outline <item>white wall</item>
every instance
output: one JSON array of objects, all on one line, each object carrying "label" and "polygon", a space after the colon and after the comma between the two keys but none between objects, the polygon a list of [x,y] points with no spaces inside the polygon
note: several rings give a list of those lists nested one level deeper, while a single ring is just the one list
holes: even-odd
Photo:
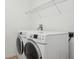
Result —
[{"label": "white wall", "polygon": [[[74,12],[73,14],[74,10],[73,12],[74,8],[73,10],[74,6],[73,8],[74,3],[73,5],[74,0],[67,0],[64,2],[56,5],[59,7],[59,8],[61,12],[61,14],[59,13],[55,6],[53,6],[51,7],[36,13],[31,14],[34,16],[32,16],[32,20],[30,21],[32,21],[31,25],[31,29],[36,29],[38,25],[38,24],[42,23],[44,26],[46,31],[47,30],[60,31],[68,32],[69,31],[74,31],[74,14],[73,16]],[[50,0],[41,0],[43,1],[39,0],[34,0],[33,2],[33,6],[32,4],[33,8],[34,8]],[[42,18],[40,18],[39,14],[40,14]],[[61,0],[57,0],[55,1],[59,1]]]},{"label": "white wall", "polygon": [[30,7],[29,2],[29,0],[5,0],[6,4],[5,2],[5,11],[6,9],[5,17],[6,21],[5,19],[6,22],[5,27],[6,25],[5,29],[6,27],[5,31],[6,29],[6,35],[5,33],[6,37],[4,38],[6,38],[5,43],[5,56],[8,57],[14,56],[16,53],[16,42],[17,32],[20,30],[25,30],[29,29],[29,14],[28,16],[24,13],[31,8],[28,7]]}]

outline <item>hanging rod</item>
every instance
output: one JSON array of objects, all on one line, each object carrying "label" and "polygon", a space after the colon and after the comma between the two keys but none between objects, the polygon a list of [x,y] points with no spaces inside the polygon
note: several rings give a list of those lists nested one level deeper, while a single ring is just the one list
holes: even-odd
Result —
[{"label": "hanging rod", "polygon": [[55,2],[55,0],[50,0],[52,1],[48,1],[48,2],[41,5],[36,8],[33,8],[33,9],[26,12],[26,14],[37,12],[43,10],[52,6],[56,6],[57,10],[58,9],[56,5],[57,4],[59,4],[65,2],[67,0],[58,1],[60,2]]}]

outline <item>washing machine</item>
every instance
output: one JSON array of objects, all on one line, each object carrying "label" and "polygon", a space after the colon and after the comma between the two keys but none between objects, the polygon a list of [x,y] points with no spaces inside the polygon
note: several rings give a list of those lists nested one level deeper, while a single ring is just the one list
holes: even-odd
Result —
[{"label": "washing machine", "polygon": [[18,59],[26,59],[25,55],[24,54],[24,46],[26,42],[27,38],[25,37],[27,37],[25,32],[18,32],[17,39],[16,38],[16,43],[17,55]]},{"label": "washing machine", "polygon": [[[35,31],[28,32],[26,31],[24,32],[28,34],[25,36],[23,36],[25,40],[24,47],[24,53],[23,53],[25,58],[28,59],[69,59],[68,50],[68,42],[69,36],[68,38],[68,33],[60,32],[51,32],[47,31],[49,32],[45,31],[41,32]],[[26,37],[27,35],[27,39]],[[21,45],[22,47],[22,44]]]}]

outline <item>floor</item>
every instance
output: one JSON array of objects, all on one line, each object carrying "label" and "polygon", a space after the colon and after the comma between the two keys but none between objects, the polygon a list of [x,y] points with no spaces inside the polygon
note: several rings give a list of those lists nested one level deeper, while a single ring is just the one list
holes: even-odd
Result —
[{"label": "floor", "polygon": [[6,58],[7,59],[18,59],[17,56],[12,56],[14,57]]}]

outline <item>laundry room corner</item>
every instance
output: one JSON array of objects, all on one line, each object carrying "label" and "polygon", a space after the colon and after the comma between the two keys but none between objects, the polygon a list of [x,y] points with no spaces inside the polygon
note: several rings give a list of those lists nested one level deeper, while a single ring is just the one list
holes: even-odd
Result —
[{"label": "laundry room corner", "polygon": [[74,0],[5,0],[5,59],[74,59],[74,5],[73,7],[74,3]]}]

